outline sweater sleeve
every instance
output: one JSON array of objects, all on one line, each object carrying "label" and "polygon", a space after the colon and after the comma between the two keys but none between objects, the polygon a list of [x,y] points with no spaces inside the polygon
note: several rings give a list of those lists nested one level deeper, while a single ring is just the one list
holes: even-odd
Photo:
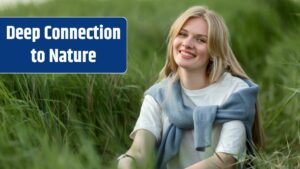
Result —
[{"label": "sweater sleeve", "polygon": [[158,142],[161,138],[162,126],[161,109],[159,105],[152,96],[148,95],[146,95],[142,104],[139,117],[136,123],[133,131],[131,132],[130,137],[130,138],[134,139],[134,137],[137,131],[141,129],[143,129],[147,130],[153,134],[156,138],[156,139]]}]

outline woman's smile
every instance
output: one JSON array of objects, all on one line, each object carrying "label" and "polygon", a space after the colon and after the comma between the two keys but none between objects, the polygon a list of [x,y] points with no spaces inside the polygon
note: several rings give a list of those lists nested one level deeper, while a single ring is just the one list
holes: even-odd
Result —
[{"label": "woman's smile", "polygon": [[180,53],[182,58],[187,59],[192,59],[196,57],[196,56],[193,52],[186,50],[182,49],[184,50],[179,50],[179,54]]}]

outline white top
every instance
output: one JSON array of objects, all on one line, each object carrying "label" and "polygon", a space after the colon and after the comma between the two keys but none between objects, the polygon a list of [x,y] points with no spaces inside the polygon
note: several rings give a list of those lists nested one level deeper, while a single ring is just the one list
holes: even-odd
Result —
[{"label": "white top", "polygon": [[[205,149],[205,151],[196,151],[194,147],[194,139],[193,130],[188,130],[183,132],[182,143],[179,152],[175,157],[171,159],[167,166],[170,169],[181,169],[207,158],[211,156],[216,152],[221,152],[231,154],[238,160],[242,160],[244,158],[246,151],[246,133],[244,124],[240,121],[236,120],[220,124],[214,124],[212,132],[212,146]],[[188,90],[182,86],[183,91],[193,102],[197,106],[222,105],[231,94],[241,89],[247,88],[249,86],[242,80],[233,76],[229,73],[224,73],[219,81],[204,88],[195,90]],[[159,105],[152,96],[146,94],[141,108],[140,115],[130,136],[133,139],[137,130],[142,129],[150,131],[156,138],[159,143],[163,135],[170,125],[169,119]]]}]

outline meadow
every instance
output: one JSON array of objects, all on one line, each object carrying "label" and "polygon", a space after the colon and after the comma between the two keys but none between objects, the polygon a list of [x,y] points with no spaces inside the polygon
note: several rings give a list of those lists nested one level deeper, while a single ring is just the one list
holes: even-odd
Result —
[{"label": "meadow", "polygon": [[0,10],[0,16],[123,16],[127,18],[128,24],[128,71],[124,74],[0,74],[0,169],[64,169],[68,168],[79,169],[115,168],[116,157],[130,147],[131,141],[128,136],[132,129],[138,116],[144,91],[157,80],[159,72],[165,62],[166,39],[169,27],[176,17],[189,6],[196,5],[206,5],[223,16],[228,26],[231,36],[231,46],[238,59],[248,74],[260,87],[260,109],[267,142],[265,149],[257,151],[255,157],[251,157],[258,169],[300,169],[300,38],[300,2],[293,0],[235,0],[229,1],[221,0],[217,1],[201,0],[178,1],[166,0],[162,1],[154,0],[52,0],[38,5],[34,4],[20,5]]}]

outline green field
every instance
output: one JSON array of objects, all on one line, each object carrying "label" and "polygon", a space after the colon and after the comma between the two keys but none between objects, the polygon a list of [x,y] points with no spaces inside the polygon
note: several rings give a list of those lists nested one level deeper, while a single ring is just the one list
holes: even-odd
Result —
[{"label": "green field", "polygon": [[255,168],[270,169],[300,169],[300,35],[300,2],[295,0],[221,0],[217,1],[201,0],[178,1],[138,0],[55,0],[39,5],[29,4],[1,10],[0,16],[125,16],[128,21],[128,71],[122,75],[74,74],[18,74],[12,75],[4,74],[0,75],[0,169],[84,169],[115,168],[115,158],[130,146],[131,142],[128,136],[133,127],[138,116],[144,90],[156,81],[158,74],[164,63],[166,46],[166,38],[170,25],[179,14],[191,5],[206,5],[223,16],[230,30],[232,47],[238,59],[249,75],[260,87],[260,106],[267,143],[265,149],[257,152],[256,156],[251,158],[257,163]]}]

